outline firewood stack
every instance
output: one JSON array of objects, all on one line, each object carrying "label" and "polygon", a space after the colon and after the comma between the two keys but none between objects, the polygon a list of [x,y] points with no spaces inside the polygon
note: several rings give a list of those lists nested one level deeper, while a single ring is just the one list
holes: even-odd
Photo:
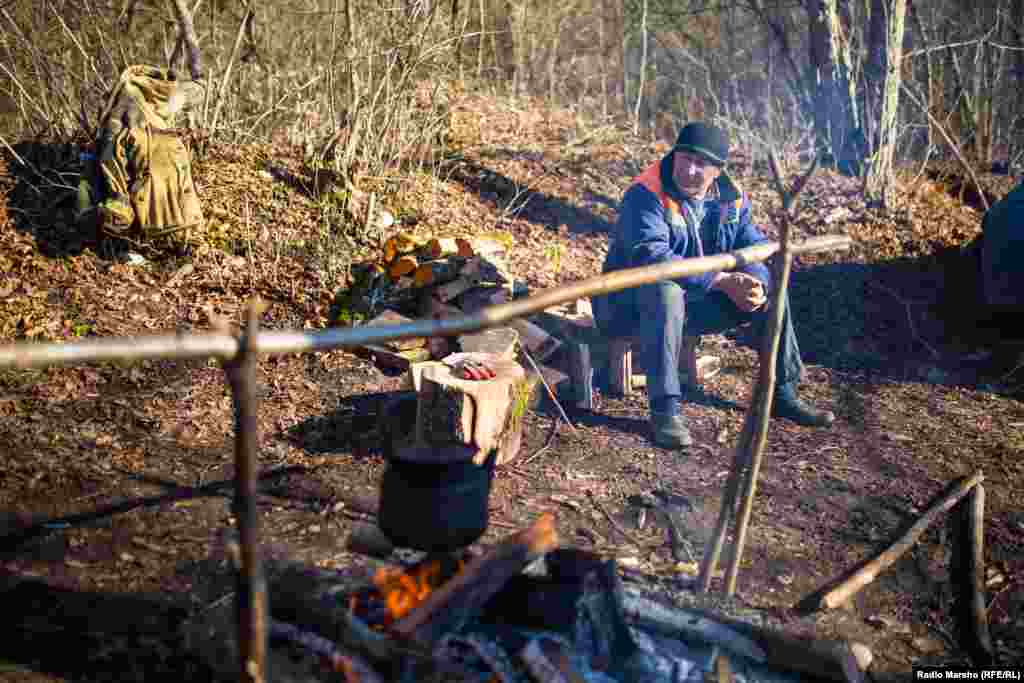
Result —
[{"label": "firewood stack", "polygon": [[[510,240],[504,236],[472,238],[446,237],[418,239],[401,232],[386,240],[379,258],[353,266],[353,286],[347,294],[348,308],[370,313],[369,325],[406,323],[415,318],[440,318],[473,313],[486,306],[511,300],[515,282],[506,261]],[[511,360],[515,358],[517,345],[522,344],[538,361],[547,358],[559,348],[560,341],[529,321],[517,320],[508,326],[460,336],[455,340],[441,337],[399,340],[365,347],[378,365],[404,371],[417,363],[442,359],[456,351],[487,353]],[[348,317],[347,309],[341,317]]]}]

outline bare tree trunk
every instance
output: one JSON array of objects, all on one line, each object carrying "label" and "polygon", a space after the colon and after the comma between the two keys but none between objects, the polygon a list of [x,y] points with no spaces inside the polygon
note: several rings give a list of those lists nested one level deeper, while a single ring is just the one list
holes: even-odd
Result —
[{"label": "bare tree trunk", "polygon": [[886,61],[885,76],[878,127],[878,145],[865,182],[865,197],[867,201],[885,206],[891,206],[895,187],[895,180],[893,174],[893,161],[897,136],[898,109],[902,78],[901,68],[903,53],[903,43],[907,0],[889,0],[887,5],[885,53]]},{"label": "bare tree trunk", "polygon": [[181,42],[185,44],[191,78],[196,81],[202,78],[202,69],[201,56],[198,46],[198,42],[193,21],[193,12],[186,6],[186,0],[174,0],[174,9],[181,33]]},{"label": "bare tree trunk", "polygon": [[598,20],[599,39],[600,63],[601,75],[600,73],[602,108],[602,118],[606,121],[609,113],[609,71],[610,67],[608,57],[608,43],[607,39],[608,31],[608,20],[609,4],[606,0],[602,0],[601,9]]},{"label": "bare tree trunk", "polygon": [[486,15],[485,0],[479,0],[479,15],[480,19],[478,40],[477,63],[477,71],[476,75],[478,80],[482,78],[484,57],[485,39]]},{"label": "bare tree trunk", "polygon": [[[935,121],[941,121],[943,114],[944,104],[943,100],[944,86],[941,76],[942,72],[941,59],[935,57],[927,48],[933,44],[933,35],[920,16],[920,11],[916,3],[911,3],[908,8],[908,14],[926,51],[924,55],[925,63],[927,100],[926,105]],[[929,149],[934,148],[941,136],[936,129],[933,119],[928,118],[927,143]]]},{"label": "bare tree trunk", "polygon": [[641,59],[639,81],[637,89],[637,94],[634,112],[634,123],[633,130],[634,134],[639,134],[640,110],[644,94],[647,63],[648,47],[648,32],[647,28],[648,6],[648,0],[643,0],[641,22]]}]

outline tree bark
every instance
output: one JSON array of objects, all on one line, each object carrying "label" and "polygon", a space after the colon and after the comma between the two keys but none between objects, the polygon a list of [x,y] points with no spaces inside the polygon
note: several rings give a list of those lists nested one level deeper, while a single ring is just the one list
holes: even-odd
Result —
[{"label": "tree bark", "polygon": [[[878,119],[878,136],[871,136],[878,141],[865,183],[865,199],[870,203],[876,203],[884,207],[891,206],[895,189],[895,179],[893,173],[893,165],[898,128],[898,109],[902,78],[901,69],[907,0],[887,0],[884,6],[885,34],[884,49],[885,73]],[[877,19],[872,17],[873,26]]]}]

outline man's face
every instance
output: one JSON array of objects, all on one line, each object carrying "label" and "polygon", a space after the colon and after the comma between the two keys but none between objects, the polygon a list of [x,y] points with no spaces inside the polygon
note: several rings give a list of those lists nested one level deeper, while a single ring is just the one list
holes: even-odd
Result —
[{"label": "man's face", "polygon": [[677,186],[683,194],[693,199],[703,199],[712,184],[721,173],[721,169],[700,155],[685,151],[678,150],[673,153],[673,177]]}]

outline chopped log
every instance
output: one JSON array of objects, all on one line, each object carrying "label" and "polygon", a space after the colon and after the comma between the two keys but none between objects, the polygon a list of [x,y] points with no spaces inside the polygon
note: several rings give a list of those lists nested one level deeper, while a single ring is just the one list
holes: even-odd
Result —
[{"label": "chopped log", "polygon": [[818,602],[818,608],[834,608],[841,605],[861,589],[873,581],[880,573],[898,560],[939,516],[951,508],[975,486],[985,480],[982,472],[978,471],[972,476],[963,478],[953,483],[945,493],[932,503],[916,522],[883,552],[861,566],[834,588],[825,593]]},{"label": "chopped log", "polygon": [[420,392],[422,372],[424,368],[437,365],[444,365],[438,360],[429,360],[424,362],[415,363],[410,366],[409,370],[405,376],[404,389]]},{"label": "chopped log", "polygon": [[461,294],[476,286],[480,283],[480,278],[475,275],[461,275],[453,281],[438,286],[433,290],[432,295],[441,302],[447,302],[452,300]]},{"label": "chopped log", "polygon": [[408,370],[413,363],[423,362],[432,359],[428,348],[420,348],[397,351],[392,350],[382,346],[372,345],[366,345],[361,348],[368,351],[374,363],[380,366],[396,370]]},{"label": "chopped log", "polygon": [[[680,371],[680,378],[684,385],[695,386],[700,386],[706,381],[718,375],[721,370],[721,362],[718,356],[705,355],[696,357],[696,364],[697,374],[696,381],[691,381],[690,374]],[[632,388],[637,389],[646,387],[646,374],[633,374],[631,381]]]},{"label": "chopped log", "polygon": [[382,560],[390,557],[394,550],[394,545],[383,533],[376,524],[356,524],[346,542],[346,550]]},{"label": "chopped log", "polygon": [[512,577],[520,573],[522,569],[541,556],[557,547],[559,540],[553,517],[550,513],[544,513],[528,528],[513,534],[471,561],[464,569],[428,596],[426,600],[395,624],[391,630],[429,649],[442,635],[455,631],[479,612],[483,607],[506,583]]},{"label": "chopped log", "polygon": [[581,343],[572,343],[569,345],[568,372],[573,387],[574,403],[578,409],[587,410],[593,410],[594,406],[593,381],[593,367],[591,359],[590,345]]},{"label": "chopped log", "polygon": [[562,342],[557,338],[549,334],[542,328],[525,319],[520,318],[510,322],[508,326],[518,332],[520,344],[527,349],[538,362],[543,362],[555,354],[562,346]]},{"label": "chopped log", "polygon": [[422,290],[419,302],[418,309],[419,315],[426,318],[439,319],[450,317],[457,317],[463,315],[463,310],[449,303],[440,300],[433,296],[431,290]]},{"label": "chopped log", "polygon": [[474,288],[464,293],[457,299],[456,303],[461,310],[468,314],[473,314],[488,306],[500,304],[508,302],[510,298],[509,293],[507,288],[499,286],[489,286],[491,285]]},{"label": "chopped log", "polygon": [[506,284],[512,282],[514,278],[504,259],[496,255],[492,255],[485,257],[480,257],[479,264],[476,269],[476,273],[482,281],[500,284]]},{"label": "chopped log", "polygon": [[598,328],[592,315],[571,313],[564,305],[547,309],[533,317],[532,320],[550,333],[560,337],[564,341],[593,344],[602,342],[603,335]]},{"label": "chopped log", "polygon": [[464,261],[457,257],[448,257],[424,262],[416,268],[413,278],[417,287],[442,284],[449,282],[457,278]]},{"label": "chopped log", "polygon": [[390,264],[397,256],[411,253],[415,251],[419,245],[419,242],[410,236],[404,233],[399,233],[386,240],[383,249],[383,262]]},{"label": "chopped log", "polygon": [[[632,367],[632,338],[621,337],[611,339],[608,344],[609,366],[609,389],[612,396],[627,396],[631,394],[633,389],[644,386],[646,377],[642,375],[634,375]],[[644,383],[637,382],[643,377]]]},{"label": "chopped log", "polygon": [[517,362],[495,358],[489,364],[496,374],[495,378],[487,380],[466,380],[457,376],[455,370],[444,364],[425,367],[422,372],[414,442],[421,444],[439,445],[459,443],[479,449],[474,461],[481,462],[494,449],[499,448],[508,436],[510,411],[516,388],[526,375],[523,369]]},{"label": "chopped log", "polygon": [[420,263],[414,254],[404,254],[396,257],[390,264],[388,268],[389,277],[394,281],[403,276],[415,272]]},{"label": "chopped log", "polygon": [[[411,319],[391,309],[386,309],[373,319],[365,323],[367,326],[386,325],[392,325],[403,324],[413,322]],[[414,338],[389,340],[382,343],[383,346],[394,351],[403,351],[422,348],[426,346],[426,338],[420,337]]]},{"label": "chopped log", "polygon": [[486,238],[474,238],[470,239],[459,237],[456,241],[458,251],[458,255],[467,258],[475,256],[488,256],[498,254],[504,254],[506,250],[505,246],[497,240]]},{"label": "chopped log", "polygon": [[434,238],[429,240],[423,248],[422,252],[426,259],[437,259],[454,255],[461,255],[457,240],[453,238]]},{"label": "chopped log", "polygon": [[492,355],[505,360],[514,360],[519,336],[517,331],[510,327],[497,327],[470,334],[458,335],[457,340],[462,352],[483,353]]}]

